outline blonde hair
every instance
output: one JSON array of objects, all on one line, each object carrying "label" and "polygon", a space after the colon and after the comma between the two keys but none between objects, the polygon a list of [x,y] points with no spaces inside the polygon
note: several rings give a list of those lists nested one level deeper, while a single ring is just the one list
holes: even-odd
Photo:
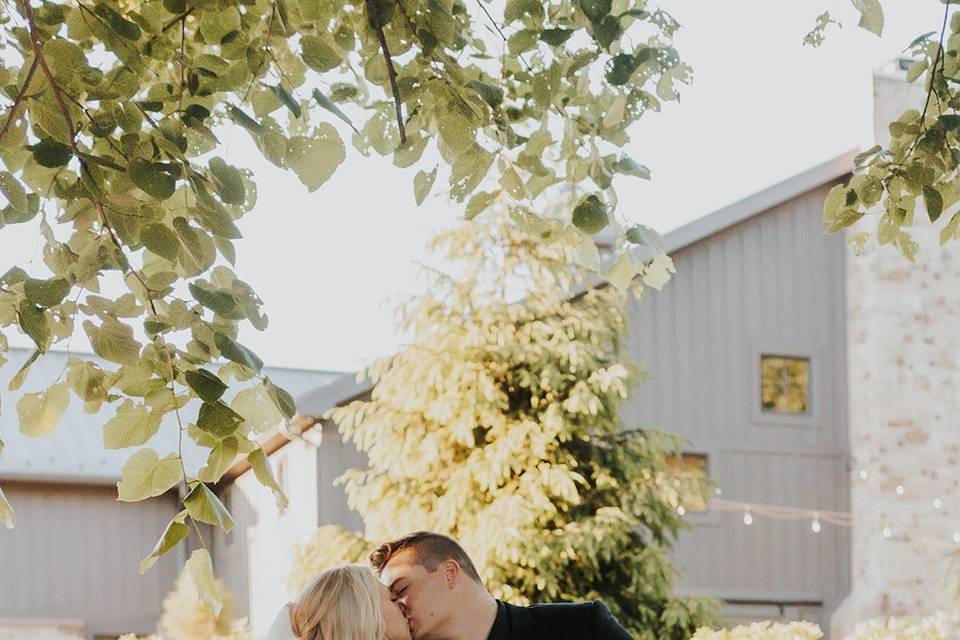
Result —
[{"label": "blonde hair", "polygon": [[302,591],[294,603],[288,604],[291,629],[297,640],[384,640],[386,636],[386,624],[380,606],[377,579],[370,568],[360,565],[342,565],[325,571],[311,581]]}]

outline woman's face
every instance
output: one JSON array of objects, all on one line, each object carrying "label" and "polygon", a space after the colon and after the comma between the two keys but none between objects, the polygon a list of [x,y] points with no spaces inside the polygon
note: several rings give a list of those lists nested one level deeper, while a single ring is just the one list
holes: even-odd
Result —
[{"label": "woman's face", "polygon": [[380,597],[380,605],[386,624],[386,630],[387,640],[411,640],[411,635],[407,621],[398,604],[393,601],[389,590],[386,586],[378,582],[378,589]]}]

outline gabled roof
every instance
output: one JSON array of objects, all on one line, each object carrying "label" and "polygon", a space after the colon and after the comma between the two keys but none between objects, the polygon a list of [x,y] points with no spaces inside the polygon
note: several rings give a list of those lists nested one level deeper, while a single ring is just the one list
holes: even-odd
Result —
[{"label": "gabled roof", "polygon": [[857,148],[836,157],[695,220],[664,235],[667,253],[672,253],[712,236],[728,228],[773,208],[787,201],[840,178],[850,173],[853,169]]}]

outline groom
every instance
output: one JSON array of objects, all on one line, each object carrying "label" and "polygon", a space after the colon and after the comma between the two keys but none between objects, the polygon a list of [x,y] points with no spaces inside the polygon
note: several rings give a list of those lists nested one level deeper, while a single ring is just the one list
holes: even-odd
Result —
[{"label": "groom", "polygon": [[406,617],[414,640],[632,640],[631,635],[616,620],[601,601],[574,604],[547,604],[519,607],[494,599],[483,586],[474,565],[461,546],[452,538],[436,533],[421,531],[382,544],[370,556],[371,564]]}]

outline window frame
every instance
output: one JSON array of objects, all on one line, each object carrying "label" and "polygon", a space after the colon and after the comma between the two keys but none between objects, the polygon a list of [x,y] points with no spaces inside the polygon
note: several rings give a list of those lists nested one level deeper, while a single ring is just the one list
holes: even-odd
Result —
[{"label": "window frame", "polygon": [[[811,429],[817,425],[822,402],[820,383],[822,377],[820,369],[827,362],[820,350],[811,344],[800,341],[782,341],[768,342],[754,341],[751,345],[749,363],[750,370],[749,377],[751,389],[748,395],[751,404],[750,413],[753,422],[760,425]],[[762,357],[777,357],[803,359],[808,362],[808,388],[807,411],[803,413],[784,413],[764,410],[762,406]]]},{"label": "window frame", "polygon": [[[680,455],[699,456],[705,458],[705,474],[708,481],[713,481],[716,487],[723,488],[718,480],[718,471],[721,452],[716,446],[695,446],[689,441],[679,451]],[[712,501],[716,494],[711,490],[706,497],[707,509],[703,511],[688,511],[682,517],[692,529],[703,527],[721,526],[721,512],[712,507]]]}]

